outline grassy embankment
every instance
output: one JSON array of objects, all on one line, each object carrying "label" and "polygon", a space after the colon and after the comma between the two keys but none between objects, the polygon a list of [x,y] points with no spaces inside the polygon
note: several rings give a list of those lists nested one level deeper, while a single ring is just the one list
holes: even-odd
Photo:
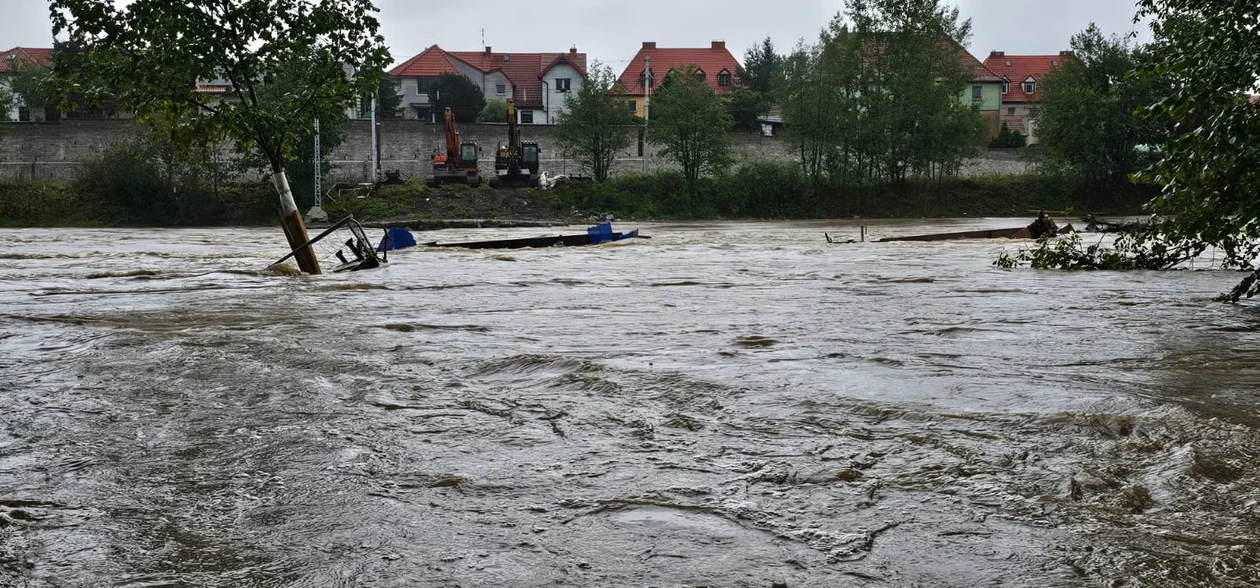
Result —
[{"label": "grassy embankment", "polygon": [[[569,220],[600,217],[609,212],[620,218],[642,220],[840,218],[918,218],[978,216],[1026,216],[1038,210],[1134,214],[1154,194],[1152,189],[1127,185],[1104,191],[1085,189],[1063,179],[1034,176],[959,178],[936,182],[909,182],[897,185],[811,186],[794,166],[764,163],[742,166],[726,176],[705,179],[691,192],[678,174],[626,175],[603,183],[577,182],[553,191],[472,189],[460,185],[435,191],[418,183],[385,187],[370,198],[359,198],[352,194],[326,199],[324,207],[332,219],[351,214],[362,220],[421,219],[540,219]],[[180,191],[131,190],[128,186],[59,182],[0,182],[0,227],[99,226],[219,226],[263,225],[276,224],[275,193],[267,183],[221,185],[217,190]],[[303,211],[310,206],[309,198],[298,200]]]}]

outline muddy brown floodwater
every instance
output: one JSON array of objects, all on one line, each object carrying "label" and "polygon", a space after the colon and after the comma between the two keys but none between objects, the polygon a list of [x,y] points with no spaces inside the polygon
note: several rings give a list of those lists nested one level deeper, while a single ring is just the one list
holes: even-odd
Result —
[{"label": "muddy brown floodwater", "polygon": [[[1260,307],[1212,302],[1240,277],[1229,272],[1069,273],[997,270],[990,263],[1010,241],[826,245],[822,232],[856,237],[856,223],[649,224],[650,239],[585,248],[514,251],[411,250],[396,253],[386,268],[349,275],[292,277],[258,271],[285,251],[279,230],[0,230],[0,585],[156,587],[192,586],[790,586],[1254,586],[1260,583]],[[1001,219],[869,224],[873,237],[1021,224]],[[488,238],[509,232],[449,231],[420,238]]]}]

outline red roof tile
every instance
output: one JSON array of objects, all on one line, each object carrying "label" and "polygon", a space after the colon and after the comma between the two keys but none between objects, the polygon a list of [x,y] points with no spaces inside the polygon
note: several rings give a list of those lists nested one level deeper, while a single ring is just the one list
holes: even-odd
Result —
[{"label": "red roof tile", "polygon": [[12,64],[18,61],[28,61],[41,64],[51,64],[53,59],[54,50],[50,48],[31,48],[15,47],[0,54],[0,73],[6,73],[11,71]]},{"label": "red roof tile", "polygon": [[995,73],[968,51],[960,45],[952,41],[947,42],[953,45],[958,51],[962,65],[971,72],[971,77],[969,81],[976,82],[1001,82],[1003,78]]},{"label": "red roof tile", "polygon": [[724,69],[731,74],[733,82],[737,82],[737,70],[740,64],[721,42],[715,42],[708,48],[657,48],[654,43],[645,43],[621,75],[619,81],[626,95],[645,95],[645,89],[640,82],[640,75],[644,70],[645,57],[650,57],[652,69],[658,86],[670,70],[681,70],[684,66],[693,65],[706,73],[706,82],[716,91],[729,92],[734,87],[722,87],[718,85],[718,76]]},{"label": "red roof tile", "polygon": [[390,76],[412,76],[416,77],[437,76],[444,73],[453,74],[460,74],[460,72],[450,60],[446,52],[436,45],[432,45],[419,54],[392,69],[388,72]]},{"label": "red roof tile", "polygon": [[[1071,54],[1066,52],[1056,55],[1006,55],[1001,52],[994,52],[983,62],[987,68],[1010,82],[1009,92],[1001,97],[1004,103],[1036,102],[1040,99],[1041,85],[1048,73],[1056,68],[1056,63],[1061,67],[1063,61],[1071,58]],[[1023,83],[1030,78],[1034,79],[1039,84],[1035,92],[1027,95],[1023,90]]]}]

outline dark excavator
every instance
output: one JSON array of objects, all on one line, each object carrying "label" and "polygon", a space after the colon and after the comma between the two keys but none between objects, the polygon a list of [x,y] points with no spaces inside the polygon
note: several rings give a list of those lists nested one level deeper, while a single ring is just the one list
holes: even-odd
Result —
[{"label": "dark excavator", "polygon": [[522,142],[517,121],[517,112],[513,99],[507,99],[508,140],[506,144],[500,143],[496,152],[495,163],[495,177],[491,179],[491,187],[504,188],[539,187],[539,158],[540,150],[537,142],[529,141]]},{"label": "dark excavator", "polygon": [[460,141],[458,129],[451,109],[447,107],[444,114],[446,150],[445,154],[435,154],[432,159],[433,171],[427,182],[430,187],[437,187],[443,184],[458,182],[474,187],[479,186],[481,182],[478,166],[479,145],[474,141]]}]

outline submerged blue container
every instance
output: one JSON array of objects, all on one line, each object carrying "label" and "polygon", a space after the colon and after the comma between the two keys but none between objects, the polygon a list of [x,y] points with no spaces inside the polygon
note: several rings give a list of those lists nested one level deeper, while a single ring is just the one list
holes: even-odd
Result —
[{"label": "submerged blue container", "polygon": [[405,229],[399,228],[389,228],[378,247],[376,251],[383,252],[412,247],[416,246],[416,242],[413,235]]},{"label": "submerged blue container", "polygon": [[613,240],[613,233],[611,223],[601,223],[587,229],[590,244],[596,244]]}]

